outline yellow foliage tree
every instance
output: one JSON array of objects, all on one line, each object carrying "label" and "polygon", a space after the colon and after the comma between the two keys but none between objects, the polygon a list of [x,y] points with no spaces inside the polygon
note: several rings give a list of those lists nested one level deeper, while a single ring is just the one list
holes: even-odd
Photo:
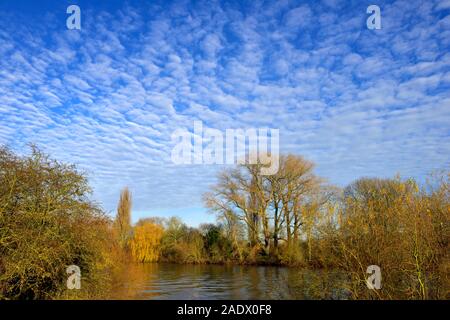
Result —
[{"label": "yellow foliage tree", "polygon": [[136,261],[141,262],[154,262],[158,261],[159,257],[161,244],[161,240],[163,235],[163,229],[160,225],[149,222],[145,222],[137,225],[134,230],[134,235],[130,243],[131,252],[133,256]]}]

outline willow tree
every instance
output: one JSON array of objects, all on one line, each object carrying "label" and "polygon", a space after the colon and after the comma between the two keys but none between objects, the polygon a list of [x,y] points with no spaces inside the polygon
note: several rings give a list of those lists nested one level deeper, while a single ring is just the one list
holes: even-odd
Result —
[{"label": "willow tree", "polygon": [[130,191],[126,186],[121,192],[119,201],[118,205],[117,214],[114,224],[115,229],[118,239],[119,243],[122,248],[126,248],[131,235],[132,228],[131,227],[131,217],[132,197]]},{"label": "willow tree", "polygon": [[133,237],[130,242],[130,246],[131,252],[135,260],[139,262],[154,262],[158,261],[160,253],[161,247],[161,241],[163,234],[163,226],[147,221],[142,222],[137,224],[135,228]]}]

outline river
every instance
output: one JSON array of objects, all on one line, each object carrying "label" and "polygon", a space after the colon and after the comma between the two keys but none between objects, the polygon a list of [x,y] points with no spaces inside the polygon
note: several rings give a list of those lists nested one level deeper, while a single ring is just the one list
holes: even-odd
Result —
[{"label": "river", "polygon": [[334,273],[319,271],[312,271],[299,268],[264,266],[209,265],[174,264],[162,263],[150,263],[146,264],[136,264],[127,269],[127,275],[121,284],[114,289],[113,298],[120,299],[264,299],[341,299],[346,297],[345,291],[341,289],[338,284],[342,278],[338,273]]}]

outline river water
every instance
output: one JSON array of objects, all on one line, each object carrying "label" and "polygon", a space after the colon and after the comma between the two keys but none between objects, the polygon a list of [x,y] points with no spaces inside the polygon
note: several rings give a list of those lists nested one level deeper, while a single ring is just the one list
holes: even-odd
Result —
[{"label": "river water", "polygon": [[342,299],[346,297],[345,291],[340,288],[342,274],[319,271],[312,271],[299,268],[295,268],[264,266],[207,265],[174,264],[157,263],[131,265],[127,271],[127,275],[121,284],[114,289],[113,297],[117,299]]}]

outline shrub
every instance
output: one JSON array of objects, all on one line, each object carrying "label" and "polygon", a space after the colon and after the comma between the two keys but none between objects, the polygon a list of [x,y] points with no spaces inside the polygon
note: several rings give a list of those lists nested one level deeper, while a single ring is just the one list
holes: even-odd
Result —
[{"label": "shrub", "polygon": [[67,165],[51,159],[32,145],[31,156],[18,156],[4,146],[0,150],[0,298],[9,299],[47,299],[61,297],[66,289],[66,267],[73,264],[80,267],[83,281],[82,290],[76,292],[78,296],[89,296],[97,294],[98,284],[105,280],[106,270],[110,265],[108,255],[110,248],[111,223],[98,206],[89,200],[90,190],[86,177],[72,165]]}]

